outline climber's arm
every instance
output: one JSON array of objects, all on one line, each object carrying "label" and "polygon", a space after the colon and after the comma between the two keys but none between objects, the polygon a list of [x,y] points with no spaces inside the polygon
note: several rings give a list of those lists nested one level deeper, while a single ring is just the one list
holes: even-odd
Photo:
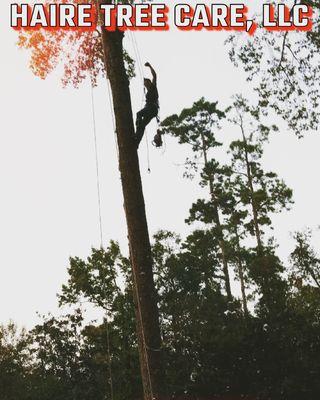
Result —
[{"label": "climber's arm", "polygon": [[146,65],[145,66],[149,68],[153,77],[153,81],[152,81],[155,86],[157,82],[157,75],[155,71],[149,62],[148,62],[144,64]]}]

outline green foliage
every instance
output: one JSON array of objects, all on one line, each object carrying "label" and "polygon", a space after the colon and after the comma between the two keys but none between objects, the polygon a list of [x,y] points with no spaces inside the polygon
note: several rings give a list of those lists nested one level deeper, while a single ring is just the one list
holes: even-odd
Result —
[{"label": "green foliage", "polygon": [[10,323],[6,326],[0,325],[0,391],[2,399],[16,399],[18,398],[23,400],[28,398],[28,394],[30,390],[30,382],[27,377],[29,373],[30,365],[31,361],[32,361],[29,349],[30,341],[29,343],[27,332],[23,329],[20,333],[15,324]]},{"label": "green foliage", "polygon": [[92,254],[85,262],[77,257],[70,259],[70,265],[68,269],[69,277],[68,283],[62,287],[62,293],[59,297],[60,305],[65,304],[74,304],[83,298],[102,308],[107,311],[113,302],[119,290],[116,281],[121,263],[125,263],[125,259],[121,256],[119,247],[117,243],[111,242],[107,250],[99,249],[93,249]]},{"label": "green foliage", "polygon": [[[155,235],[153,247],[154,264],[159,301],[168,387],[169,392],[178,396],[253,395],[262,399],[273,398],[287,400],[302,398],[309,400],[315,399],[320,387],[316,378],[319,373],[320,327],[319,294],[307,284],[300,283],[299,290],[291,285],[291,280],[282,278],[284,267],[272,252],[272,247],[267,249],[262,257],[257,256],[253,250],[246,252],[247,262],[252,268],[249,273],[258,286],[262,288],[256,304],[256,312],[244,317],[239,302],[235,298],[231,305],[221,289],[221,278],[210,231],[197,230],[183,240],[173,233],[162,231]],[[94,400],[110,399],[110,361],[115,400],[141,398],[141,389],[134,312],[130,282],[124,281],[118,287],[110,309],[107,326],[105,319],[102,323],[85,323],[82,313],[78,310],[59,318],[48,316],[31,331],[18,335],[14,325],[1,329],[0,364],[0,377],[2,398],[6,400],[21,399],[73,400],[77,399]],[[95,259],[98,267],[102,259],[109,259],[112,243],[106,251],[93,249],[90,260]],[[97,276],[94,287],[98,284],[114,286],[113,280],[106,280],[103,274]],[[92,263],[83,262],[90,271],[93,267]],[[89,302],[98,306],[93,296]],[[108,356],[108,337],[111,359]],[[73,277],[69,275],[69,283],[73,282]],[[75,273],[75,269],[69,269],[69,273]],[[91,289],[86,287],[89,294]]]},{"label": "green foliage", "polygon": [[290,257],[291,258],[292,268],[291,275],[293,280],[300,280],[305,283],[316,285],[319,290],[320,288],[320,259],[310,242],[312,233],[309,229],[305,232],[296,232],[294,235],[294,239],[296,243],[296,246]]},{"label": "green foliage", "polygon": [[267,143],[271,134],[279,130],[275,125],[269,125],[263,122],[263,116],[260,109],[256,109],[249,105],[248,101],[241,96],[236,96],[231,110],[229,119],[237,128],[240,135],[240,139],[230,142],[229,151],[232,158],[230,167],[232,172],[228,183],[228,187],[232,192],[238,209],[247,211],[247,218],[241,222],[251,235],[259,236],[262,241],[262,227],[267,226],[272,227],[270,215],[284,210],[289,210],[292,203],[292,190],[286,186],[283,180],[279,179],[276,173],[272,172],[265,172],[261,164],[265,143]]},{"label": "green foliage", "polygon": [[[266,143],[278,127],[265,123],[265,113],[259,108],[253,108],[242,96],[235,96],[232,107],[225,112],[219,111],[216,104],[201,99],[179,114],[168,117],[162,124],[164,129],[190,148],[189,165],[199,169],[199,186],[208,190],[192,204],[186,222],[197,226],[184,238],[170,231],[159,231],[154,235],[152,249],[154,275],[158,296],[167,388],[173,398],[226,397],[287,400],[315,400],[320,392],[320,327],[319,256],[311,244],[311,231],[294,233],[295,246],[288,267],[277,255],[277,248],[270,234],[273,214],[289,209],[292,203],[292,192],[275,172],[264,171],[263,156]],[[111,386],[116,400],[142,399],[142,392],[130,260],[122,254],[118,244],[112,240],[106,249],[93,249],[85,261],[78,257],[70,257],[67,281],[58,297],[60,305],[81,307],[59,317],[45,316],[30,332],[18,331],[14,324],[0,328],[0,400],[111,400]],[[222,120],[228,119],[238,138],[228,144],[230,160],[223,164],[216,159],[215,149],[221,145],[216,139]],[[87,303],[101,311],[101,319],[89,322],[82,306]],[[227,289],[228,278],[239,289],[230,294]]]},{"label": "green foliage", "polygon": [[212,103],[207,101],[202,97],[189,108],[183,109],[179,115],[175,114],[166,118],[162,121],[161,125],[165,132],[169,133],[178,139],[179,143],[184,144],[189,144],[193,150],[195,159],[202,154],[203,150],[209,149],[221,145],[221,143],[217,142],[214,135],[214,130],[219,129],[219,121],[225,117],[225,113],[217,108],[217,102]]},{"label": "green foliage", "polygon": [[[320,33],[319,5],[317,1],[307,0],[302,2],[313,6],[314,14],[314,22],[312,32],[297,32],[293,30],[288,32],[270,32],[264,29],[258,29],[255,35],[249,38],[242,35],[231,35],[227,41],[230,59],[236,67],[240,67],[246,72],[248,81],[259,97],[258,103],[261,110],[267,111],[272,110],[282,118],[295,133],[298,137],[302,137],[307,130],[318,130],[320,118],[319,78],[320,66],[319,61]],[[284,2],[278,0],[273,0],[272,4],[279,4]]]}]

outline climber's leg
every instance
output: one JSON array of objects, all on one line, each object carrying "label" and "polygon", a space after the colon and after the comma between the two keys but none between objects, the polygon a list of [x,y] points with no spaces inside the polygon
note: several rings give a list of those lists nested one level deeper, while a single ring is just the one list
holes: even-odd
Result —
[{"label": "climber's leg", "polygon": [[144,108],[137,113],[136,128],[136,138],[137,148],[143,136],[146,125],[145,122],[145,112],[146,112],[145,108]]},{"label": "climber's leg", "polygon": [[144,117],[145,109],[147,108],[144,108],[138,112],[136,118],[136,127],[138,127],[142,122]]},{"label": "climber's leg", "polygon": [[136,139],[137,147],[138,147],[143,137],[146,126],[148,125],[153,118],[157,116],[158,112],[158,108],[156,107],[150,107],[146,106],[141,110],[137,113],[136,128]]}]

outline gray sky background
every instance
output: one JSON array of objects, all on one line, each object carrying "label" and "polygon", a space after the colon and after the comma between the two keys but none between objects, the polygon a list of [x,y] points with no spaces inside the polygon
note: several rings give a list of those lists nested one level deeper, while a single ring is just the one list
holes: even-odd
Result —
[{"label": "gray sky background", "polygon": [[[69,256],[87,257],[92,246],[99,246],[95,168],[91,110],[90,87],[87,80],[79,90],[61,88],[59,72],[50,75],[45,82],[34,76],[28,68],[28,53],[15,47],[16,34],[9,26],[9,0],[0,2],[1,61],[0,88],[1,116],[0,143],[0,180],[1,184],[0,219],[0,324],[11,319],[30,328],[37,320],[36,313],[57,312],[56,295],[65,279]],[[178,112],[203,96],[212,101],[218,100],[222,107],[228,104],[232,95],[239,92],[249,96],[250,92],[243,74],[232,67],[223,44],[227,34],[214,32],[178,32],[172,29],[168,32],[135,33],[143,61],[150,61],[158,72],[158,77],[162,117]],[[320,192],[318,181],[320,136],[316,133],[309,134],[302,140],[296,139],[293,134],[283,131],[271,140],[264,157],[265,167],[278,173],[294,191],[295,204],[291,212],[286,212],[274,217],[275,235],[280,245],[279,254],[285,261],[292,248],[290,232],[309,226],[315,228],[320,222],[319,214]],[[147,156],[145,140],[140,150],[141,168],[149,225],[151,234],[161,228],[173,230],[183,235],[190,229],[183,224],[192,202],[201,194],[195,182],[182,180],[182,168],[177,165],[182,163],[188,150],[167,138],[165,152],[149,145],[152,174],[147,174]],[[112,238],[119,241],[126,251],[126,233],[122,198],[106,83],[101,81],[94,93],[101,174],[104,239],[105,243]],[[135,113],[141,105],[142,88],[139,76],[130,84]],[[227,128],[217,136],[227,141],[236,135],[233,129]],[[157,127],[153,122],[147,129],[149,143]],[[129,39],[127,47],[133,46]],[[219,158],[225,158],[222,151]]]}]

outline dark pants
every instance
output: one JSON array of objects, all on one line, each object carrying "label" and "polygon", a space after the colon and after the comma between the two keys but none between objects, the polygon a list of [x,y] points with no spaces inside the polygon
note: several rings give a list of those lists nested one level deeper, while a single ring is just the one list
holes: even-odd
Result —
[{"label": "dark pants", "polygon": [[146,126],[148,125],[153,118],[157,117],[158,113],[158,106],[156,105],[146,105],[144,108],[137,113],[136,124],[136,135],[137,147],[138,147],[143,137]]}]

